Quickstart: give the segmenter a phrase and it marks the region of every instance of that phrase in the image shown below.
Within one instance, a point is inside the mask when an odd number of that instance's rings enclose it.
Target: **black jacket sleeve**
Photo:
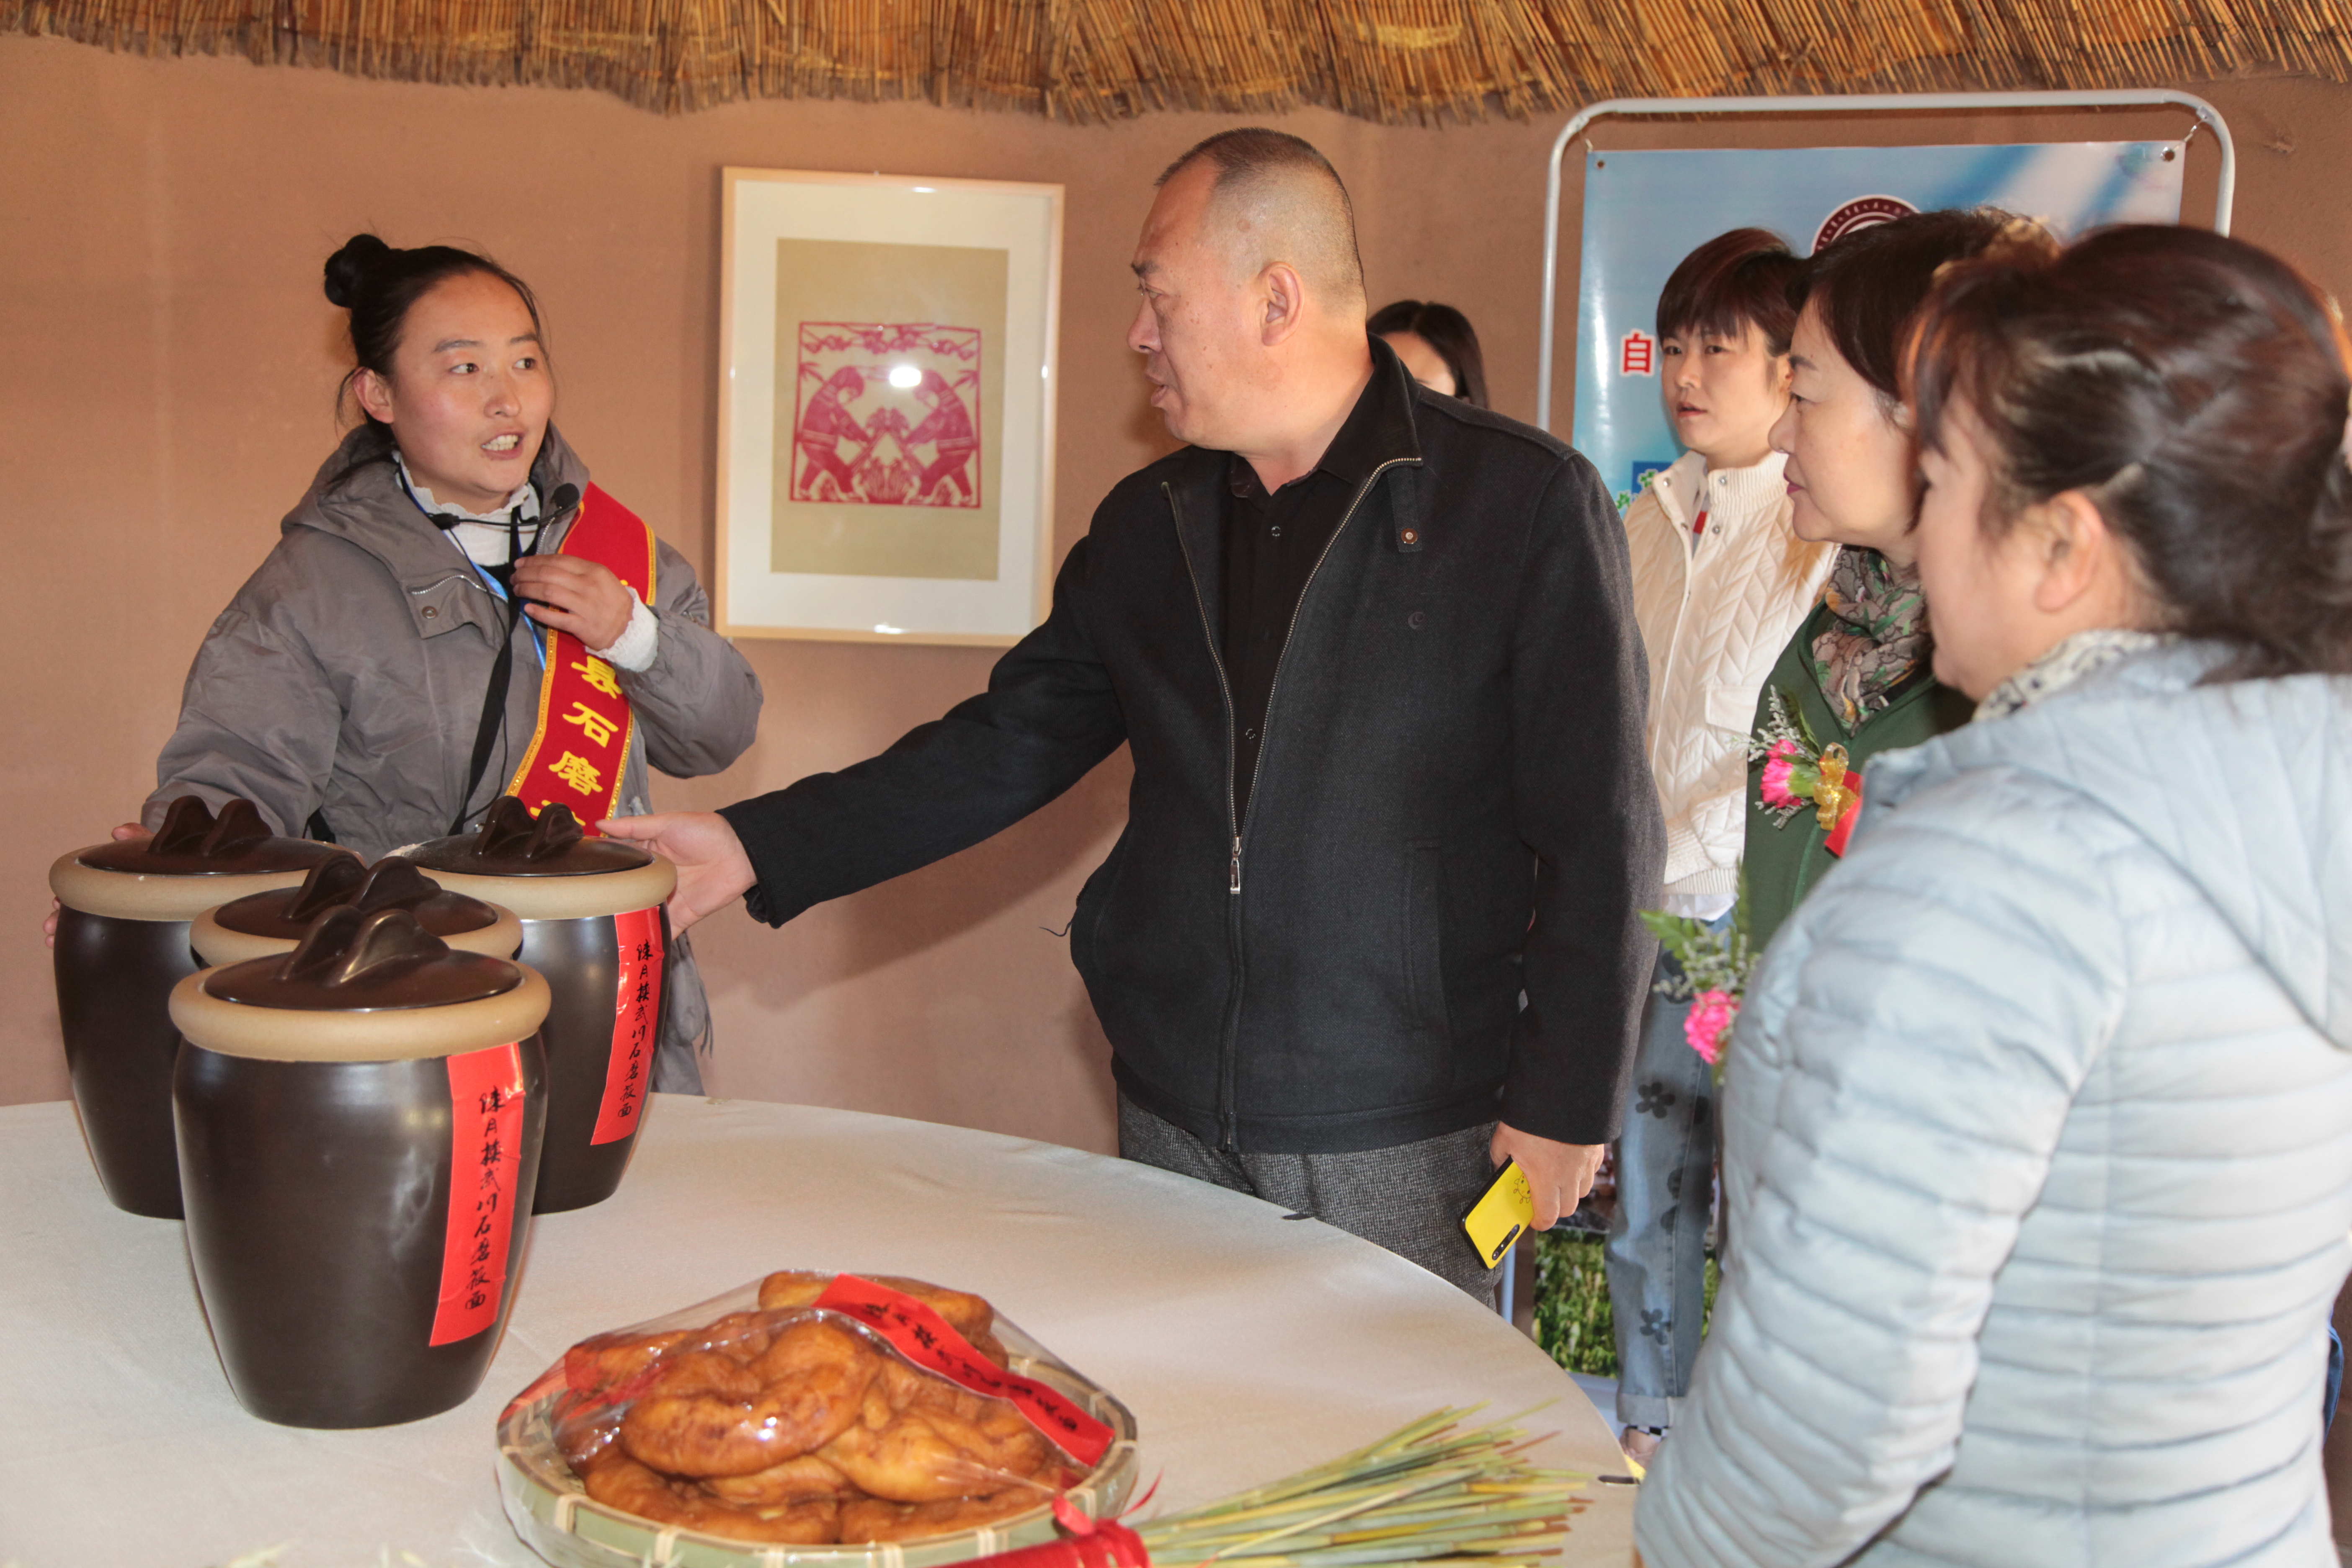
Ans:
[[[1638,915],[1661,899],[1664,828],[1646,752],[1647,662],[1635,622],[1625,534],[1595,469],[1580,455],[1564,460],[1537,505],[1521,583],[1513,649],[1513,791],[1520,835],[1537,858],[1536,913],[1525,947],[1525,1007],[1516,1022],[1500,1117],[1522,1131],[1578,1144],[1604,1143],[1619,1133],[1656,946]]]
[[[746,904],[756,918],[779,925],[820,901],[841,897],[936,861],[991,837],[1059,796],[1125,740],[1125,722],[1108,675],[1084,625],[1089,542],[1082,539],[1071,551],[1057,577],[1050,618],[1002,657],[992,672],[987,691],[910,731],[883,753],[843,771],[804,777],[785,788],[723,809],[760,878]]]

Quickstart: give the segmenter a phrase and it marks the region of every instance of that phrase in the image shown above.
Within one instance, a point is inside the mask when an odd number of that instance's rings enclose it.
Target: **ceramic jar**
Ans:
[[[134,1214],[170,1219],[182,1215],[171,1111],[171,1077],[179,1038],[167,1013],[171,989],[197,968],[190,947],[191,922],[205,909],[251,894],[299,885],[311,868],[345,853],[325,844],[273,836],[251,803],[233,799],[215,817],[202,799],[186,795],[173,802],[161,829],[148,843],[121,842],[94,846],[59,858],[50,869],[50,886],[60,901],[54,964],[60,1023],[77,1109],[102,1184],[113,1204]]]
[[[551,804],[535,818],[519,800],[506,796],[494,805],[478,834],[434,840],[406,852],[442,888],[510,909],[521,921],[522,942],[517,960],[545,976],[551,997],[542,1035],[549,1062],[549,1119],[536,1205],[541,1214],[573,1209],[598,1203],[614,1192],[625,1172],[648,1093],[666,998],[665,972],[669,932],[663,903],[676,885],[672,864],[625,841],[588,837],[566,806]]]
[[[408,860],[394,855],[365,868],[355,855],[343,853],[315,866],[299,887],[252,894],[201,913],[191,925],[191,942],[203,965],[218,966],[291,952],[324,910],[347,904],[364,914],[394,907],[409,910],[423,928],[455,950],[512,959],[521,941],[520,923],[511,911],[442,889]]]
[[[549,1097],[538,1029],[548,1009],[547,984],[528,968],[496,957],[455,952],[397,907],[369,913],[341,905],[325,910],[293,952],[205,971],[182,981],[171,994],[171,1016],[183,1036],[172,1091],[189,1253],[219,1358],[239,1403],[264,1419],[303,1427],[363,1427],[415,1420],[461,1405],[481,1383],[510,1310],[526,1240]]]

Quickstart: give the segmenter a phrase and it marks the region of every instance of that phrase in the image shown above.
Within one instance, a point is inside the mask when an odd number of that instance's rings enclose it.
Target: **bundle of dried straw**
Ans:
[[[1453,1564],[1480,1568],[1537,1568],[1536,1557],[1558,1552],[1579,1504],[1571,1494],[1591,1477],[1535,1468],[1525,1458],[1526,1433],[1506,1423],[1468,1429],[1460,1425],[1474,1410],[1437,1411],[1354,1453],[1244,1494],[1133,1526],[1158,1568],[1373,1568],[1377,1565]]]
[[[761,97],[903,100],[1029,110],[1079,122],[1117,120],[1167,107],[1256,113],[1318,104],[1381,122],[1473,121],[1555,110],[1606,97],[1783,91],[2131,86],[2271,69],[2352,79],[2352,11],[2319,0],[0,0],[0,26],[150,54],[226,53],[377,77],[464,84],[531,84],[599,88],[668,114]]]

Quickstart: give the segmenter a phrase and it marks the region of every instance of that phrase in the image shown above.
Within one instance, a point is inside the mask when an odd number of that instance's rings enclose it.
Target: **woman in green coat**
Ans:
[[[1843,545],[1821,602],[1784,647],[1759,697],[1753,726],[1760,738],[1792,731],[1844,762],[1843,791],[1822,806],[1823,792],[1801,782],[1792,795],[1787,769],[1767,755],[1751,763],[1743,862],[1749,940],[1759,953],[1798,903],[1836,860],[1874,755],[1921,743],[1969,721],[1973,704],[1932,677],[1927,610],[1918,586],[1914,533],[1922,491],[1898,378],[1908,334],[1938,268],[1979,253],[2018,220],[1992,209],[1918,214],[1857,232],[1817,255],[1797,286],[1801,313],[1793,335],[1791,402],[1770,437],[1783,453],[1798,537]]]

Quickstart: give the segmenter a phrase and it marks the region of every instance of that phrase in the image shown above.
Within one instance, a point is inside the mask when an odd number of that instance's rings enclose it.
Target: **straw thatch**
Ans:
[[[1387,123],[1518,116],[1611,97],[1762,91],[2134,86],[2266,70],[2305,71],[2344,81],[2352,71],[2352,7],[2343,0],[0,0],[0,26],[148,54],[212,53],[436,83],[591,86],[666,113],[758,98],[900,99],[1029,110],[1076,121],[1111,121],[1168,107],[1256,113],[1318,104]]]

